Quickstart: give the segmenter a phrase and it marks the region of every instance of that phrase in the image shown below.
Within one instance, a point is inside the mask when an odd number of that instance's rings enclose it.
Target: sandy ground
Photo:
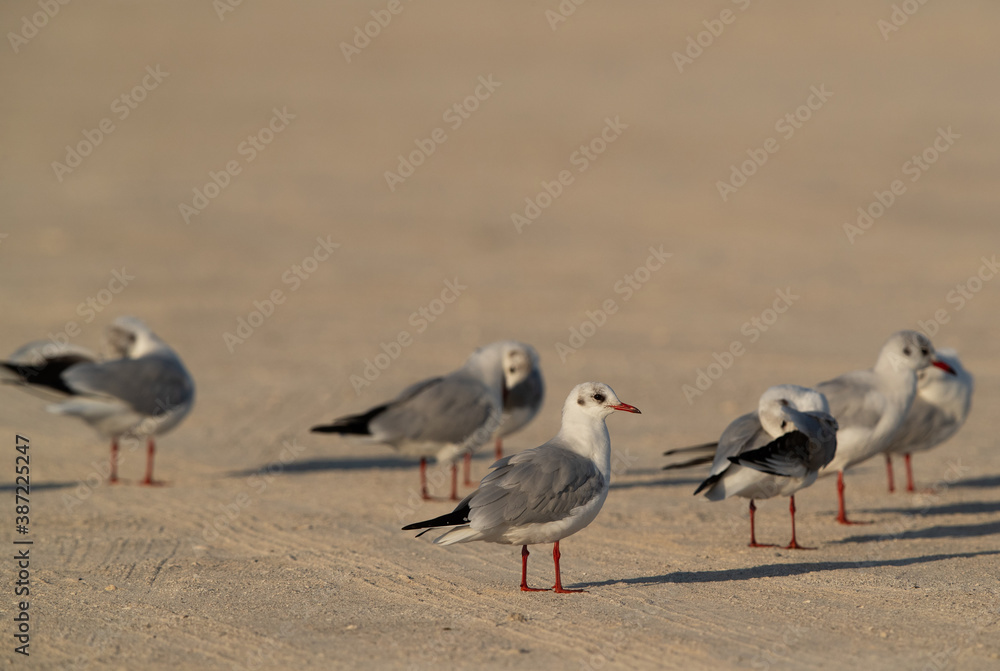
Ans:
[[[13,541],[14,435],[31,440],[31,658],[13,653],[14,562],[3,567],[3,657],[30,668],[554,668],[997,669],[1000,478],[994,413],[1000,395],[1000,280],[975,279],[998,252],[996,2],[929,3],[896,15],[890,2],[585,3],[551,28],[558,3],[240,3],[218,17],[222,2],[70,3],[32,32],[38,3],[16,0],[0,7],[9,48],[2,57],[0,184],[0,351],[46,335],[96,348],[107,323],[120,313],[142,317],[183,356],[197,380],[197,405],[185,423],[161,441],[157,472],[170,487],[141,488],[142,453],[125,450],[122,487],[100,483],[108,446],[82,424],[46,414],[42,399],[0,388],[4,538]],[[537,445],[555,433],[562,398],[581,380],[603,380],[644,413],[609,419],[617,461],[613,489],[596,523],[563,543],[563,579],[590,592],[567,596],[518,592],[519,548],[486,544],[443,548],[398,530],[402,524],[445,512],[448,503],[413,504],[417,470],[389,450],[307,433],[309,426],[381,401],[417,379],[454,368],[478,345],[509,336],[533,343],[540,350],[550,393],[540,418],[509,442],[513,450]],[[934,495],[886,494],[882,464],[870,461],[848,476],[849,505],[870,527],[836,526],[834,481],[822,480],[799,496],[799,538],[817,550],[748,549],[745,501],[708,502],[690,495],[704,472],[665,474],[662,450],[714,438],[771,383],[814,383],[871,363],[888,333],[922,324],[940,345],[957,348],[978,382],[972,416],[953,442],[915,460],[919,483]],[[778,544],[788,540],[786,503],[760,503],[759,537]],[[350,381],[403,330],[413,342],[358,391]],[[690,403],[683,391],[735,342],[743,351]],[[390,7],[399,12],[348,63],[342,45]],[[242,343],[224,337],[276,292],[281,301]],[[549,547],[533,549],[530,580],[551,583]],[[764,154],[768,160],[732,182],[732,166]],[[657,269],[641,272],[652,247],[673,255]],[[325,261],[311,260],[319,239],[339,245]],[[447,282],[463,285],[457,301],[436,304]],[[785,313],[769,313],[780,291],[795,296]],[[116,294],[108,291],[115,271],[135,277]],[[399,160],[429,143],[413,173]],[[880,215],[856,231],[859,206]],[[212,173],[224,186],[198,202]],[[581,325],[588,338],[559,353]]]

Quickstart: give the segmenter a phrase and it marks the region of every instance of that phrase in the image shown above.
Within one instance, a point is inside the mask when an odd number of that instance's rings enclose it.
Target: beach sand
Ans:
[[[197,382],[196,406],[182,426],[160,438],[156,472],[170,486],[142,488],[143,450],[125,445],[119,487],[104,483],[108,445],[81,422],[48,414],[42,398],[0,388],[0,433],[9,467],[0,474],[7,542],[14,540],[14,436],[31,439],[30,659],[14,653],[14,561],[5,568],[3,656],[17,665],[38,669],[513,668],[997,669],[1000,470],[993,412],[1000,398],[1000,280],[996,280],[998,109],[994,2],[905,4],[912,16],[890,3],[589,3],[551,2],[427,3],[96,2],[63,5],[34,32],[40,4],[21,0],[0,7],[9,49],[2,60],[0,183],[0,352],[46,336],[96,348],[114,316],[139,316],[180,353]],[[308,432],[310,426],[373,406],[417,380],[456,368],[477,346],[507,337],[533,343],[540,352],[549,395],[537,420],[507,441],[511,451],[539,445],[557,431],[562,400],[579,381],[602,380],[643,414],[608,418],[616,466],[608,502],[592,526],[562,542],[563,582],[588,594],[520,593],[518,547],[478,544],[441,548],[399,527],[450,510],[450,502],[417,502],[417,466],[390,449]],[[972,414],[957,438],[914,460],[918,484],[934,495],[887,494],[881,458],[856,467],[847,477],[848,510],[871,526],[838,527],[834,480],[823,479],[797,497],[799,541],[816,550],[749,549],[746,501],[711,502],[690,495],[707,471],[663,472],[663,450],[714,439],[771,384],[812,384],[871,365],[889,333],[923,326],[938,346],[956,348],[977,382]],[[787,502],[759,502],[758,540],[784,544],[789,538]],[[536,546],[528,567],[533,585],[552,584],[550,547]],[[492,462],[484,453],[473,464],[479,478]]]

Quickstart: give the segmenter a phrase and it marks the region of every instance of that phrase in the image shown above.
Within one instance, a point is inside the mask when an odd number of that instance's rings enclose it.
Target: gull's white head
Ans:
[[[935,352],[932,342],[925,335],[919,332],[910,330],[895,332],[887,341],[881,349],[875,368],[879,370],[896,372],[905,371],[915,372],[932,365],[940,367],[944,370],[950,370],[946,363],[935,360],[934,356]]]
[[[563,413],[564,417],[569,415],[586,416],[603,419],[615,411],[621,411],[640,414],[639,409],[620,400],[611,387],[605,384],[596,382],[587,382],[578,385],[571,391],[564,405]]]
[[[106,341],[108,348],[119,358],[137,358],[163,347],[164,343],[140,320],[134,317],[122,316],[114,320],[107,330]]]
[[[758,415],[761,425],[768,434],[775,438],[790,432],[801,429],[803,425],[801,419],[805,413],[822,413],[829,416],[829,406],[825,395],[816,390],[796,385],[779,385],[769,388],[761,397],[758,408]],[[822,420],[832,422],[832,432],[838,430],[832,417],[827,417]]]
[[[494,344],[501,346],[505,385],[505,389],[511,389],[525,380],[535,371],[539,369],[539,357],[537,352],[532,346],[515,341],[506,341]]]
[[[801,412],[818,412],[829,413],[829,405],[825,395],[814,389],[797,385],[785,384],[769,387],[760,398],[759,409],[776,402],[784,401],[784,405],[789,406]]]

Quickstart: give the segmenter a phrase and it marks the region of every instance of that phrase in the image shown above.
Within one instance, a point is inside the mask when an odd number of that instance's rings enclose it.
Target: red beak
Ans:
[[[954,375],[958,375],[955,371],[951,366],[944,362],[939,360],[933,360],[932,365],[941,369],[948,373]]]
[[[638,414],[641,414],[640,410],[634,406],[624,403],[619,404],[610,406],[612,409],[622,411]]]

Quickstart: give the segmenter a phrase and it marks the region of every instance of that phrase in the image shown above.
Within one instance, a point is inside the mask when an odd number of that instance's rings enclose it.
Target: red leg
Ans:
[[[850,525],[869,524],[872,522],[860,522],[847,519],[845,508],[844,493],[845,486],[844,482],[843,471],[838,471],[837,487],[838,497],[838,514],[836,521],[844,525]]]
[[[887,473],[888,483],[888,490],[891,494],[895,491],[893,469],[891,456],[888,452],[885,456]]]
[[[790,498],[790,505],[789,507],[791,519],[791,525],[792,537],[789,545],[785,546],[785,549],[798,549],[809,550],[816,549],[801,546],[797,543],[795,527],[795,515],[796,509],[794,499],[794,494]]]
[[[526,545],[523,545],[521,554],[522,556],[522,579],[520,587],[522,591],[534,592],[539,591],[550,591],[546,588],[529,588],[526,581],[527,561],[529,553]]]
[[[421,494],[422,499],[426,501],[431,499],[427,489],[426,468],[426,458],[420,458],[420,472]]]
[[[915,490],[912,469],[911,456],[908,452],[904,456],[907,480],[906,492],[914,492]]]
[[[109,484],[118,484],[119,482],[117,471],[119,447],[117,438],[113,438],[111,443],[110,462],[110,467]]]
[[[147,462],[145,478],[141,483],[143,485],[162,485],[162,482],[153,481],[153,469],[155,450],[155,444],[152,436],[147,438]]]
[[[458,473],[458,465],[455,461],[452,465],[452,478],[450,500],[454,501],[458,501],[457,489]]]
[[[566,589],[562,587],[561,581],[560,562],[561,554],[559,548],[559,541],[555,541],[553,548],[553,558],[555,569],[555,584],[552,590],[556,593],[576,593],[583,592],[586,590],[580,589]]]
[[[464,459],[464,485],[468,487],[476,484],[471,481],[471,468],[472,456],[471,452],[466,452]]]
[[[503,457],[503,448],[502,439],[498,436],[495,442],[495,459],[498,460]]]
[[[751,534],[751,540],[748,546],[751,547],[776,547],[772,544],[760,544],[756,542],[755,535],[755,515],[756,507],[753,499],[751,499],[749,505],[750,524]]]

